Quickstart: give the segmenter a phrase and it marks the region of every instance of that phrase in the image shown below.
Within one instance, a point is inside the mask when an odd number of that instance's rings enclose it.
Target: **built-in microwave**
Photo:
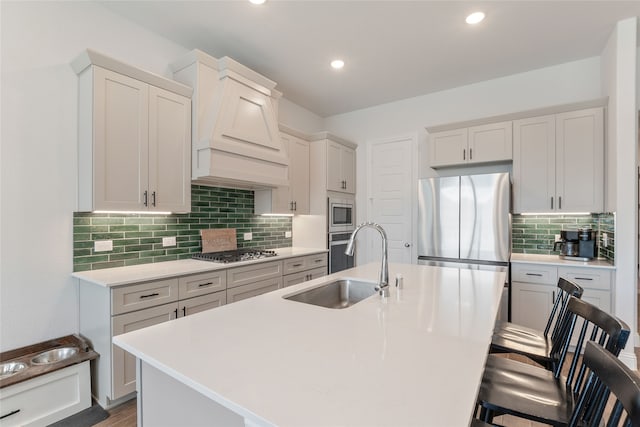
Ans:
[[[329,218],[328,231],[329,233],[340,232],[350,232],[354,230],[355,226],[355,203],[354,199],[348,198],[328,198],[328,204]]]

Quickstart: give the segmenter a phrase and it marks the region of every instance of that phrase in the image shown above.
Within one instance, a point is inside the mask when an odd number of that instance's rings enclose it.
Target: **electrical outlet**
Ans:
[[[285,234],[285,238],[291,238],[292,236],[292,232],[290,231],[286,231]]]
[[[555,234],[554,236],[554,240],[557,241],[559,241],[561,237],[561,235],[559,234]]]
[[[162,241],[162,245],[163,247],[176,246],[176,237],[174,236],[170,236],[172,237],[163,237]]]
[[[252,233],[250,232],[248,232],[243,234],[243,237],[245,241],[249,241],[252,240]]]
[[[94,252],[99,252],[112,251],[113,249],[113,241],[111,240],[97,240],[99,241],[94,241]]]

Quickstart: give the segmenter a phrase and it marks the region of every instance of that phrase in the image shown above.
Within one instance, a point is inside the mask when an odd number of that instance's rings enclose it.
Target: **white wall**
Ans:
[[[280,98],[278,110],[279,110],[278,117],[279,122],[304,133],[311,134],[324,131],[324,118],[284,98]]]
[[[92,2],[13,2],[1,1],[2,68],[1,121],[2,153],[0,183],[1,203],[0,208],[1,252],[0,265],[0,352],[77,332],[78,324],[76,283],[70,276],[72,269],[72,214],[77,206],[77,77],[68,64],[83,50],[89,47],[146,70],[170,77],[171,72],[168,64],[186,53],[186,49],[125,20]],[[319,117],[284,99],[281,110],[291,127],[317,132]]]
[[[607,164],[614,166],[607,175],[615,177],[615,186],[607,188],[615,193],[614,203],[610,207],[615,207],[616,217],[616,285],[614,297],[614,313],[629,325],[632,333],[630,342],[620,356],[629,366],[635,367],[637,363],[633,347],[637,330],[637,298],[638,278],[637,271],[638,235],[637,208],[638,204],[637,171],[638,139],[638,106],[636,101],[637,91],[637,18],[631,18],[619,22],[610,37],[603,53],[603,94],[609,96],[608,127],[609,125],[608,139],[610,160]]]
[[[126,22],[97,5],[87,2],[2,2],[2,134],[1,195],[2,262],[0,276],[0,346],[2,351],[77,332],[78,326],[76,286],[70,275],[72,271],[72,213],[77,207],[77,77],[68,64],[85,48],[90,47],[156,73],[168,75],[170,62],[187,51],[183,48]]]
[[[419,177],[433,176],[435,172],[427,166],[427,134],[425,127],[462,121],[600,98],[600,57],[594,57],[478,83],[440,92],[377,106],[327,118],[326,125],[328,131],[358,143],[357,162],[357,189],[358,221],[367,220],[367,211],[361,208],[367,206],[365,180],[368,172],[366,162],[366,145],[373,140],[417,133],[419,146]],[[468,173],[479,173],[504,171],[504,167],[477,167]],[[373,259],[363,258],[362,251],[358,257],[359,264]]]

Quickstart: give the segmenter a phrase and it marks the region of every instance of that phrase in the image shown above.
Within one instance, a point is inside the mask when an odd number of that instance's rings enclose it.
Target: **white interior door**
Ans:
[[[376,141],[368,144],[368,183],[369,211],[366,218],[379,224],[385,229],[388,238],[389,262],[412,263],[414,258],[413,253],[413,215],[417,189],[417,179],[414,175],[414,162],[417,149],[416,136],[410,136]],[[367,233],[369,241],[369,256],[371,260],[379,259],[381,241],[379,236],[372,233]]]

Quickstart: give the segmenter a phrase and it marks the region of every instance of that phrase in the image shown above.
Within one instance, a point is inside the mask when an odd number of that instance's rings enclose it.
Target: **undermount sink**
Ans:
[[[62,347],[43,352],[39,354],[31,359],[32,363],[37,365],[50,364],[54,363],[59,362],[75,355],[79,352],[79,347]]]
[[[0,364],[0,378],[5,378],[18,373],[27,368],[27,364],[20,362],[8,362]]]
[[[313,288],[304,290],[290,295],[284,296],[283,298],[293,301],[305,303],[335,309],[341,309],[349,307],[377,293],[376,288],[378,283],[351,279],[339,279]]]

